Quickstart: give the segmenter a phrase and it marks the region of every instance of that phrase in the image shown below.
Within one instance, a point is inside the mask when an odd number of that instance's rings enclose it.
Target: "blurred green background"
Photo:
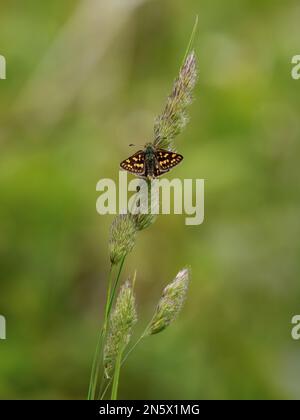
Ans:
[[[160,112],[182,60],[195,17],[199,14],[199,27],[195,47],[198,59],[199,79],[193,104],[190,109],[191,122],[177,140],[177,147],[186,159],[169,177],[206,178],[205,221],[202,226],[184,226],[184,216],[161,216],[151,228],[139,234],[136,247],[128,259],[123,280],[137,268],[138,276],[136,288],[139,317],[136,334],[147,324],[165,284],[186,264],[192,265],[193,277],[186,306],[177,322],[163,333],[146,339],[128,361],[122,373],[119,397],[126,399],[300,398],[300,342],[291,340],[291,317],[300,313],[299,135],[300,83],[291,78],[291,57],[300,53],[300,1],[216,0],[122,0],[70,0],[45,2],[12,0],[1,4],[0,27],[0,53],[7,59],[7,80],[0,80],[0,194],[0,252],[1,256],[0,313],[7,318],[7,341],[0,341],[0,398],[42,399],[86,398],[91,364],[101,317],[109,263],[107,246],[112,216],[101,216],[96,213],[96,183],[101,177],[117,179],[119,162],[131,153],[128,143],[140,144],[152,139],[153,117]]]

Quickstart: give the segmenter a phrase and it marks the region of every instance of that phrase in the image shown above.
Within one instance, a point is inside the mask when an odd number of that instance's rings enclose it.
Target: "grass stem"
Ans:
[[[142,334],[132,347],[129,350],[121,361],[121,363],[120,367],[123,366],[123,365],[129,356],[141,341],[147,334],[150,323],[149,323],[146,328]],[[111,384],[112,380],[113,379],[110,379],[102,392],[99,397],[100,400],[103,400],[108,389]]]
[[[115,369],[113,379],[112,391],[111,396],[111,400],[117,400],[117,396],[119,381],[120,373],[122,358],[123,350],[120,350],[120,351],[117,357],[115,365]]]
[[[99,335],[94,356],[93,361],[90,380],[87,400],[94,400],[95,398],[99,373],[102,351],[102,346],[105,333],[107,326],[107,318],[109,314],[108,309],[108,303],[110,298],[110,294],[112,279],[113,265],[111,265],[108,277],[108,291],[106,301],[105,312],[105,316],[104,323]]]
[[[186,51],[184,56],[183,63],[184,64],[187,58],[187,57],[191,50],[194,42],[194,40],[196,33],[198,25],[198,21],[199,19],[197,14],[195,20],[195,21],[190,38],[188,44]]]

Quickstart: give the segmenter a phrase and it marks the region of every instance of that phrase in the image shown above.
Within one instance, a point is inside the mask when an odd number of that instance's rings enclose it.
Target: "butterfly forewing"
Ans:
[[[172,168],[177,165],[183,160],[183,156],[174,152],[172,152],[162,149],[158,149],[156,152],[156,158],[159,165],[159,169],[161,173],[167,172],[168,171]]]
[[[141,150],[129,157],[120,163],[121,168],[125,169],[125,170],[134,174],[143,175],[145,172],[145,155],[144,151]]]

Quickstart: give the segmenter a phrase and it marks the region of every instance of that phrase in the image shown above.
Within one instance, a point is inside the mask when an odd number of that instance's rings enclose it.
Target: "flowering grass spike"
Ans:
[[[152,335],[158,333],[162,331],[166,328],[176,319],[180,312],[182,308],[186,298],[189,283],[190,279],[190,270],[186,268],[178,273],[176,277],[171,283],[167,285],[163,291],[161,298],[158,304],[154,315],[145,335]]]

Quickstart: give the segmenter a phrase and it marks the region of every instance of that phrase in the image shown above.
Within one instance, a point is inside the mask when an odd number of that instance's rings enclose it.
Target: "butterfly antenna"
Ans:
[[[129,147],[143,147],[143,145],[138,145],[131,143],[130,142]]]

